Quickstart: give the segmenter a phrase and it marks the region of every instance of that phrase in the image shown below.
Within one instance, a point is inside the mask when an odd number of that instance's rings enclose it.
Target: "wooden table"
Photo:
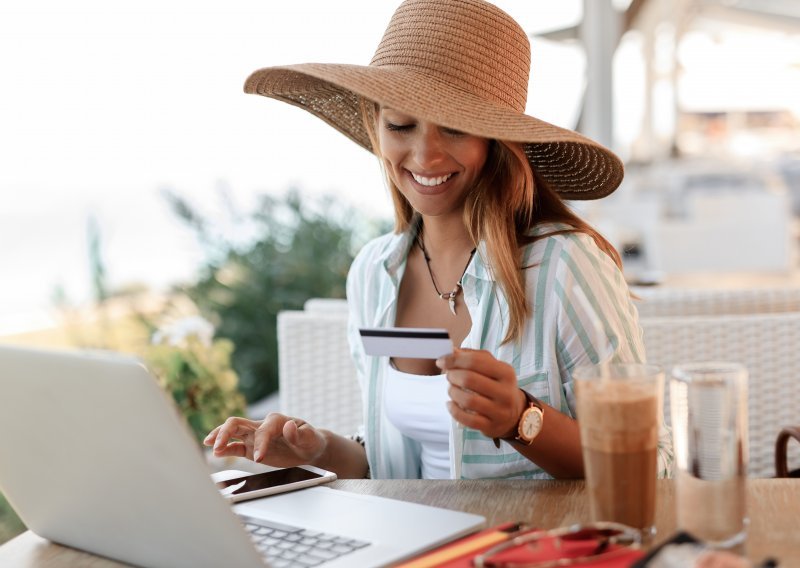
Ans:
[[[583,481],[417,481],[339,480],[330,485],[338,489],[399,499],[485,515],[489,525],[515,520],[529,521],[537,526],[550,528],[588,520],[588,506]],[[800,510],[800,480],[784,479],[757,479],[748,481],[749,516],[751,521],[746,550],[748,558],[759,561],[771,556],[781,561],[781,567],[800,566],[800,532],[797,527],[797,515]],[[0,566],[20,568],[63,568],[70,567],[109,568],[125,565],[51,543],[28,531],[0,547]],[[673,502],[673,482],[669,480],[658,481],[657,536],[655,543],[668,538],[675,529]]]

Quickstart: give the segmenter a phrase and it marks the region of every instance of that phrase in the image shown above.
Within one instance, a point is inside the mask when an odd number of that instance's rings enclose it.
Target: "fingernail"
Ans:
[[[261,457],[261,455],[260,451],[256,451],[254,454],[254,461],[256,462],[260,461]]]
[[[436,366],[441,369],[444,368],[444,363],[445,365],[444,358],[437,358],[435,362]]]

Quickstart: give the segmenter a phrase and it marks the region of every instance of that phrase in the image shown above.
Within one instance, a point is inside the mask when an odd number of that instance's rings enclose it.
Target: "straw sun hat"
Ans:
[[[525,32],[510,16],[495,6],[482,0],[406,0],[396,10],[369,66],[312,63],[264,68],[253,72],[245,82],[245,92],[271,97],[305,109],[328,123],[371,152],[372,146],[362,121],[359,100],[363,98],[397,110],[405,114],[477,136],[523,143],[531,166],[564,199],[595,199],[608,195],[617,188],[623,178],[623,167],[619,158],[601,145],[575,132],[561,128],[525,114],[530,63],[530,45]]]

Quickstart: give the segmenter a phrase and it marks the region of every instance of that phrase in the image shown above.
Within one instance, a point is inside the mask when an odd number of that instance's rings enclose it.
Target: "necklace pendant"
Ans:
[[[448,297],[450,310],[455,317],[456,314],[455,301],[461,287],[460,284],[456,284],[455,288],[450,292]]]
[[[422,252],[424,260],[430,276],[433,287],[440,299],[447,301],[452,314],[456,317],[456,298],[459,292],[462,288],[460,280],[451,292],[440,292],[430,266],[430,258],[425,248],[424,243],[421,237],[421,226],[416,237],[416,243]],[[473,249],[470,254],[469,258],[462,274],[462,279],[477,249]]]

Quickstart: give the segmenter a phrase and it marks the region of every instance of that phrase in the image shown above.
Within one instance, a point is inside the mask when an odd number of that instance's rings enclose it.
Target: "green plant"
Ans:
[[[344,298],[347,271],[360,244],[380,231],[388,230],[388,223],[370,223],[335,199],[305,200],[296,192],[289,192],[284,198],[265,196],[256,211],[249,215],[241,215],[229,208],[226,221],[221,211],[212,220],[202,214],[184,199],[172,193],[166,194],[176,214],[193,229],[206,250],[208,259],[196,283],[185,288],[185,293],[197,304],[204,316],[215,321],[217,337],[229,338],[235,346],[232,357],[234,367],[240,378],[240,388],[250,403],[277,391],[277,315],[281,310],[302,309],[305,300],[314,297]],[[218,227],[226,225],[235,229],[226,232]]]
[[[0,545],[21,533],[27,528],[25,526],[5,499],[2,493],[0,493]]]
[[[189,424],[198,442],[202,441],[210,430],[224,421],[227,417],[235,415],[245,416],[245,401],[238,389],[238,377],[231,367],[231,355],[234,345],[227,339],[212,339],[213,331],[211,324],[200,318],[194,317],[181,320],[161,330],[154,335],[153,344],[144,349],[143,358],[164,389],[171,394],[181,412]]]

